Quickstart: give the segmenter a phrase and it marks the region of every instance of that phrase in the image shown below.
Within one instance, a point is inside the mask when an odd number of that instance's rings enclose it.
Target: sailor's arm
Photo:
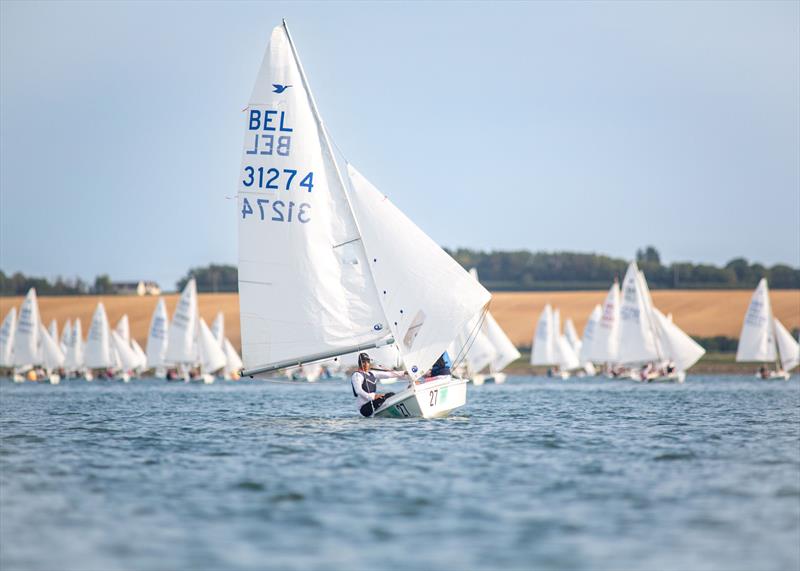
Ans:
[[[375,369],[371,369],[371,371],[377,380],[378,379],[397,378],[401,377],[405,375],[405,371],[392,371]]]

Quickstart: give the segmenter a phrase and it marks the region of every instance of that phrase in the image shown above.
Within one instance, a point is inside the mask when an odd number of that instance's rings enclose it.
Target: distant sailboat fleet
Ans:
[[[59,338],[55,319],[46,329],[41,322],[35,289],[29,290],[19,312],[12,306],[0,327],[0,369],[9,369],[15,382],[40,381],[58,384],[62,378],[105,379],[127,382],[133,377],[152,376],[162,379],[211,383],[216,379],[238,380],[242,361],[231,343],[224,334],[224,316],[219,312],[210,330],[198,312],[196,282],[190,278],[181,295],[173,320],[169,322],[164,300],[159,298],[152,316],[145,351],[131,335],[128,315],[123,315],[112,331],[103,302],[97,304],[85,341],[82,336],[81,319],[67,320]]]

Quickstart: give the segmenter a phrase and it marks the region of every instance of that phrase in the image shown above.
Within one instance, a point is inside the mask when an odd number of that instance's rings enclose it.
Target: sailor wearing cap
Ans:
[[[357,406],[360,413],[365,417],[371,416],[384,402],[388,398],[394,395],[394,393],[377,393],[377,380],[387,378],[394,378],[403,376],[403,372],[388,371],[382,370],[371,370],[371,362],[367,353],[360,353],[358,359],[358,370],[354,372],[351,378],[351,385],[354,395],[357,399]]]

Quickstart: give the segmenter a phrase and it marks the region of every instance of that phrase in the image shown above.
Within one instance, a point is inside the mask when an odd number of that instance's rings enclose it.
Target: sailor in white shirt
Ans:
[[[383,403],[388,398],[394,395],[394,393],[377,393],[377,380],[387,378],[394,378],[403,376],[404,372],[400,372],[377,370],[371,370],[371,362],[367,353],[360,353],[358,359],[359,369],[351,376],[351,386],[354,395],[357,399],[357,407],[359,411],[363,416],[368,417],[372,415]]]

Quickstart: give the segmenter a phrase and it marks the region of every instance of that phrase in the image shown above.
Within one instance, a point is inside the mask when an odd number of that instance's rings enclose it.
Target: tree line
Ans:
[[[446,250],[456,260],[465,268],[477,268],[482,283],[491,291],[572,290],[606,290],[615,278],[622,279],[629,261],[593,253],[509,251],[485,251],[466,249]],[[753,289],[762,277],[766,277],[772,289],[800,289],[800,270],[781,263],[769,267],[737,257],[721,267],[709,264],[696,264],[679,262],[663,265],[658,252],[652,245],[637,251],[636,259],[652,289]],[[0,270],[0,295],[23,295],[32,286],[42,295],[110,294],[114,292],[108,275],[100,275],[90,284],[78,278],[69,279],[57,278],[52,283],[45,278],[28,277],[18,272],[9,277]],[[191,268],[175,285],[181,291],[191,277],[195,277],[199,292],[236,292],[238,288],[238,273],[235,265],[212,264],[208,266]]]

